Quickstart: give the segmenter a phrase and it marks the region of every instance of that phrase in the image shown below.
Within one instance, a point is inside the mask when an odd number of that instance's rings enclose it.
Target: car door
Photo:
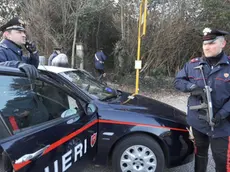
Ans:
[[[76,170],[82,168],[82,164],[93,158],[96,152],[97,130],[97,114],[87,115],[83,110],[76,95],[70,95],[67,88],[58,87],[61,85],[50,78],[41,80],[36,80],[33,84],[26,78],[22,77],[1,75],[0,77],[1,81],[0,86],[1,97],[0,104],[0,116],[11,135],[5,138],[0,138],[0,145],[9,158],[15,171],[22,172],[35,172],[39,171],[48,172],[58,172],[71,171],[71,168]]]

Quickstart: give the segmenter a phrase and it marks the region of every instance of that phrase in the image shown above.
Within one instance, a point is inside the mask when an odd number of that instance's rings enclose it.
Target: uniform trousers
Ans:
[[[230,172],[230,136],[216,138],[212,138],[200,132],[193,128],[193,132],[195,145],[195,156],[200,157],[204,157],[208,158],[208,154],[209,144],[211,147],[211,149],[213,157],[216,167],[216,172]],[[199,164],[202,165],[208,165],[204,163]],[[199,158],[198,158],[194,160],[197,161],[195,160],[199,161]]]

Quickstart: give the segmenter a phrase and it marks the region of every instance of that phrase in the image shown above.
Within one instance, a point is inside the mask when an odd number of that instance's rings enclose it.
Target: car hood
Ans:
[[[144,115],[152,115],[157,118],[165,119],[179,123],[187,125],[186,120],[186,113],[174,107],[162,102],[158,101],[154,99],[150,98],[140,95],[135,95],[133,99],[128,99],[128,98],[131,94],[123,92],[122,93],[119,105],[115,103],[110,103],[110,106],[117,109],[134,112],[140,113]]]

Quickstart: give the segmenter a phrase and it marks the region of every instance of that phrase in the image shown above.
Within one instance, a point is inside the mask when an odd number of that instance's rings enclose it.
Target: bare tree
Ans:
[[[17,5],[17,1],[15,0],[1,0],[0,3],[0,24],[5,22],[12,18],[13,17],[19,14],[19,9]]]
[[[102,45],[105,46],[110,56],[109,60],[110,66],[117,74],[123,73],[125,74],[134,72],[134,62],[136,58],[139,9],[140,0],[120,0],[118,1],[110,0],[22,0],[18,1],[14,0],[2,0],[0,3],[13,2],[21,9],[20,13],[24,19],[28,22],[28,29],[30,38],[36,41],[39,46],[39,51],[45,55],[51,53],[53,46],[61,46],[68,55],[73,67],[79,66],[80,60],[76,56],[76,43],[81,42],[85,49],[86,57],[92,57],[83,59],[89,61],[85,64],[90,66],[93,60],[92,59],[95,49]],[[148,0],[149,4],[148,9],[147,33],[142,42],[141,51],[143,63],[143,67],[141,71],[142,75],[152,75],[155,71],[168,75],[173,75],[189,58],[201,54],[201,38],[199,35],[204,27],[217,27],[229,30],[230,26],[228,21],[230,16],[230,5],[229,1],[213,0],[162,0],[158,1],[154,0]],[[0,14],[5,9],[0,7]]]

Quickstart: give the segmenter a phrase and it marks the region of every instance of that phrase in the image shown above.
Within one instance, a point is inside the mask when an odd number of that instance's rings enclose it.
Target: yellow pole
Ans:
[[[140,60],[140,54],[141,40],[141,28],[142,16],[141,18],[142,14],[142,4],[141,2],[140,9],[140,15],[139,20],[138,35],[138,43],[137,56],[137,60]],[[139,69],[136,69],[136,81],[135,94],[138,94],[139,88]]]
[[[144,4],[144,20],[143,33],[143,37],[146,33],[146,30],[147,26],[146,28],[147,22],[147,0],[143,0],[145,1]]]

